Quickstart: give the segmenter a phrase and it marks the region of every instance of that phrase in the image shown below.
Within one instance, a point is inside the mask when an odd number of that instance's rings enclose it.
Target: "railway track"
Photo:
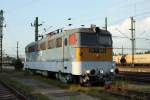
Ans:
[[[21,93],[19,92],[15,89],[1,81],[0,82],[0,100],[30,100],[28,98]]]
[[[143,93],[134,91],[130,91],[127,93],[123,93],[119,92],[121,93],[111,92],[107,92],[115,96],[116,97],[120,98],[124,98],[124,100],[150,100],[150,93]]]
[[[140,82],[146,83],[150,83],[150,73],[134,72],[120,72],[118,77],[120,78],[124,78],[128,80]]]

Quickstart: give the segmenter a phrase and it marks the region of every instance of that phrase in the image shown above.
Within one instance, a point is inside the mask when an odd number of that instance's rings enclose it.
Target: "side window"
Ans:
[[[35,45],[35,51],[38,51],[38,45]]]
[[[53,40],[48,40],[48,49],[55,48],[55,39],[51,39]]]
[[[67,46],[67,38],[65,38],[64,43],[65,46]]]
[[[44,42],[40,44],[40,49],[42,50],[46,50],[46,43]]]
[[[37,51],[40,51],[40,45],[38,43],[37,47]]]
[[[31,47],[29,47],[28,50],[29,53],[32,52]]]
[[[57,38],[56,41],[56,47],[62,47],[62,38]]]
[[[28,48],[28,52],[35,52],[36,50],[35,45],[33,45]]]
[[[25,48],[25,52],[28,53],[29,52],[28,48]]]

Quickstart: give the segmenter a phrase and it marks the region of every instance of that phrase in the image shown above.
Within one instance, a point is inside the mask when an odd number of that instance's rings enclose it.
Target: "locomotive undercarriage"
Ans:
[[[114,79],[114,76],[116,75],[112,74],[113,75],[110,74],[106,75],[108,74],[104,75],[101,74],[97,75],[89,75],[85,74],[87,75],[80,76],[80,85],[83,86],[90,86],[101,85],[102,86],[106,84],[111,84],[113,79]]]
[[[76,83],[81,85],[82,86],[89,86],[102,85],[102,86],[106,84],[111,84],[113,79],[114,79],[115,75],[114,73],[109,73],[105,75],[101,74],[97,75],[83,74],[85,75],[76,75],[68,74],[64,73],[66,74],[59,72],[57,73],[55,73],[55,75],[56,79],[57,79],[63,82],[64,83]]]
[[[31,74],[39,74],[43,76],[47,76],[51,78],[54,78],[61,81],[62,82],[67,84],[68,83],[76,83],[81,85],[82,86],[91,86],[100,85],[102,86],[106,84],[111,84],[112,80],[114,79],[115,75],[114,73],[110,73],[106,74],[105,75],[101,73],[97,74],[86,74],[88,73],[81,75],[73,75],[68,73],[56,72],[45,71],[39,70],[29,69],[25,69]]]

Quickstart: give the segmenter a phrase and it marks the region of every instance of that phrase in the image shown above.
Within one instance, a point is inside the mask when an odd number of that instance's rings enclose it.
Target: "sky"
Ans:
[[[122,48],[122,46],[125,48],[131,48],[131,43],[130,39],[131,37],[131,33],[129,29],[130,27],[130,17],[133,16],[136,21],[136,36],[137,38],[141,37],[147,39],[136,39],[136,48],[144,48],[145,51],[146,50],[150,49],[150,9],[149,11],[150,4],[150,0],[0,0],[0,9],[4,10],[4,18],[5,16],[4,24],[6,24],[6,28],[3,29],[4,39],[3,38],[4,53],[10,55],[10,56],[14,56],[16,55],[16,51],[17,41],[19,42],[19,53],[20,57],[25,55],[24,50],[25,46],[30,43],[34,41],[34,27],[31,27],[31,23],[33,23],[35,19],[35,17],[39,17],[39,23],[43,24],[39,28],[39,34],[43,34],[43,35],[51,31],[64,27],[67,29],[71,28],[67,26],[70,22],[72,25],[71,29],[72,28],[78,28],[82,26],[80,25],[85,25],[85,27],[89,27],[92,23],[102,28],[104,27],[104,20],[107,15],[108,21],[108,29],[112,34],[113,36],[117,36],[124,37],[124,34],[130,38],[117,38],[113,37],[113,44],[114,48]],[[117,49],[113,51],[116,52],[121,52],[121,49]],[[130,50],[124,50],[125,53],[129,53],[132,51]],[[67,20],[68,18],[72,18],[72,20]],[[44,29],[45,27],[46,31],[45,33]]]

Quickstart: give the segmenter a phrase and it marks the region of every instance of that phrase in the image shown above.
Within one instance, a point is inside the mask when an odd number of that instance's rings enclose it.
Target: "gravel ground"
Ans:
[[[70,92],[64,89],[59,88],[51,85],[49,84],[47,84],[43,82],[33,79],[28,78],[28,79],[26,78],[12,77],[12,79],[17,81],[23,84],[24,85],[31,87],[32,87],[32,88],[34,91],[34,93],[40,93],[50,98],[50,100],[99,100],[101,99],[94,98],[85,94],[76,92]]]
[[[10,70],[10,73],[6,75],[9,75],[10,79],[17,81],[26,86],[28,86],[33,89],[33,93],[38,93],[42,94],[46,96],[51,100],[100,100],[102,99],[92,97],[83,93],[75,92],[71,92],[67,90],[59,88],[59,87],[54,86],[50,84],[48,84],[39,80],[34,79],[29,77],[23,77],[11,75],[11,73],[14,69],[14,67],[10,66],[5,66],[4,68],[3,66],[3,71],[5,71],[5,70],[9,72]],[[61,82],[60,83],[61,85]]]

